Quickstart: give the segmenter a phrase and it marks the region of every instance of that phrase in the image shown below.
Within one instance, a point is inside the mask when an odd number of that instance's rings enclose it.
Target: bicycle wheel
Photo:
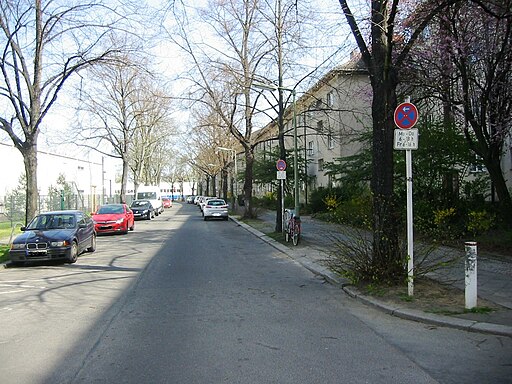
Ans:
[[[288,227],[286,228],[285,229],[285,241],[288,242],[290,241],[290,236],[289,227]]]
[[[292,236],[292,241],[295,246],[299,243],[300,235],[300,224],[295,224]]]

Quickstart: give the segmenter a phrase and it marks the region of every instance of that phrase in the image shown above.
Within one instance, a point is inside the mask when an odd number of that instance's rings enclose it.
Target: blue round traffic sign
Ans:
[[[284,171],[286,169],[287,165],[285,161],[281,159],[279,159],[276,164],[276,167],[278,171]]]
[[[394,121],[397,127],[404,129],[409,129],[413,127],[416,123],[418,119],[418,111],[415,105],[409,102],[405,102],[400,104],[396,109],[394,115]]]

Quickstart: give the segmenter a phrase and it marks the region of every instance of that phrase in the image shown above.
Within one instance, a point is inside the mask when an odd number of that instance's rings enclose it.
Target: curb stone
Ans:
[[[404,319],[439,326],[449,327],[466,331],[482,333],[503,336],[512,337],[512,327],[510,326],[481,322],[439,315],[402,307],[390,305],[382,302],[372,297],[362,294],[345,279],[342,278],[326,268],[308,259],[307,255],[303,251],[299,257],[297,252],[271,238],[260,231],[241,221],[231,216],[229,218],[240,226],[269,244],[303,266],[314,274],[322,276],[331,284],[338,287],[350,296],[360,301],[378,309],[390,315]],[[315,250],[315,252],[322,253],[319,251]]]

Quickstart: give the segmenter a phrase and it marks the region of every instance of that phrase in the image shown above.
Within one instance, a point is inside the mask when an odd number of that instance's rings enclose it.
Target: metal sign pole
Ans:
[[[413,297],[414,289],[414,259],[413,252],[414,254],[413,237],[413,205],[412,182],[412,150],[406,150],[406,178],[407,200],[407,244],[408,266],[408,295]]]
[[[282,232],[286,231],[285,230],[285,217],[284,212],[285,214],[284,199],[284,179],[281,179],[281,197],[280,195],[281,201],[281,216]]]

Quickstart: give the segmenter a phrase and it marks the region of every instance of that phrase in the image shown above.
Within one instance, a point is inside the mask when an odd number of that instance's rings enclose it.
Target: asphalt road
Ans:
[[[176,204],[163,215],[149,222],[138,221],[134,232],[124,235],[99,237],[97,252],[83,254],[75,265],[44,265],[0,270],[0,383],[351,383],[512,383],[512,339],[435,327],[391,317],[356,301],[314,275],[232,222],[202,220],[195,206]]]

